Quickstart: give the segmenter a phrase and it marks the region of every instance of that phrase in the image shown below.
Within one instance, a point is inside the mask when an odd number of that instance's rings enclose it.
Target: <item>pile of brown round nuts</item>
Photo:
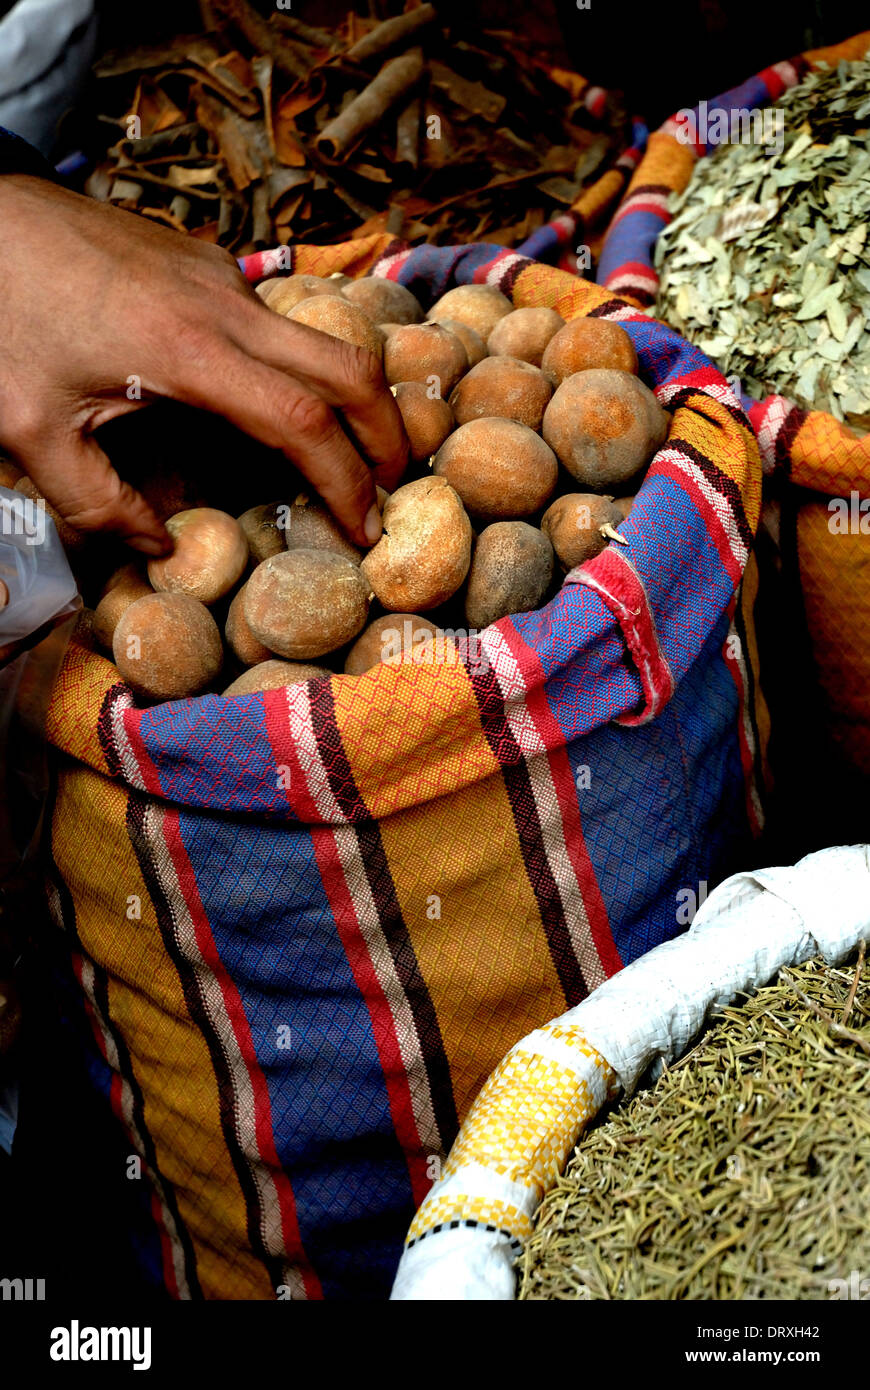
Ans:
[[[477,631],[507,615],[535,610],[556,590],[563,573],[600,553],[627,516],[644,469],[667,435],[668,416],[639,378],[633,341],[619,325],[583,317],[566,322],[550,308],[515,308],[499,290],[489,285],[460,286],[445,293],[427,314],[404,286],[384,279],[293,275],[261,282],[257,291],[272,311],[368,349],[381,360],[411,443],[407,479],[390,495],[378,489],[384,535],[365,553],[350,543],[319,498],[305,493],[251,508],[238,517],[204,505],[179,511],[166,522],[175,544],[171,554],[143,565],[133,561],[112,575],[96,605],[92,626],[95,642],[111,652],[122,678],[145,700],[162,701],[222,689],[225,695],[249,694],[339,672],[356,677],[380,662],[455,661],[455,633]]]

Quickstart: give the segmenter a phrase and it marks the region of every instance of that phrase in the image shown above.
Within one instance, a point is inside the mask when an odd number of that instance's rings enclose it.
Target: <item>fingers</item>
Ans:
[[[341,412],[366,456],[374,466],[376,481],[391,492],[407,467],[409,446],[398,407],[385,382],[380,362],[370,352],[301,324],[297,324],[263,306],[255,297],[248,312],[240,315],[231,328],[232,335],[246,353],[276,369],[292,374],[299,383]]]
[[[343,430],[335,414],[323,398],[313,394],[292,377],[254,360],[237,349],[229,349],[223,357],[212,363],[207,372],[193,365],[187,382],[176,393],[178,399],[219,414],[268,446],[281,449],[309,480],[355,543],[366,547],[378,541],[382,528],[373,475]]]
[[[42,495],[68,524],[80,532],[108,530],[121,536],[134,548],[145,554],[154,556],[166,553],[171,547],[170,539],[163,525],[143,497],[117,475],[105,454],[93,438],[71,433],[68,437],[44,439],[32,456],[19,455],[23,467]]]

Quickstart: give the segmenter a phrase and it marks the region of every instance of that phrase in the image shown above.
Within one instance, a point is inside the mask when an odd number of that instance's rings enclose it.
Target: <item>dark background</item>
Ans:
[[[466,30],[485,28],[522,32],[531,48],[570,58],[573,66],[593,83],[626,92],[632,112],[659,123],[680,106],[691,106],[732,87],[762,68],[812,47],[838,42],[866,25],[857,5],[846,0],[790,0],[789,5],[762,3],[755,0],[702,0],[666,5],[630,0],[590,0],[589,10],[578,10],[575,0],[538,0],[532,5],[509,4],[502,0],[440,0],[437,7],[442,21]],[[103,47],[128,46],[150,42],[161,36],[202,27],[197,0],[150,0],[147,5],[127,5],[114,0],[100,0]],[[384,18],[401,10],[400,0],[378,0],[349,6],[344,0],[293,0],[292,16],[325,29],[340,23],[349,9]],[[275,7],[266,0],[252,0],[258,10],[268,15]]]

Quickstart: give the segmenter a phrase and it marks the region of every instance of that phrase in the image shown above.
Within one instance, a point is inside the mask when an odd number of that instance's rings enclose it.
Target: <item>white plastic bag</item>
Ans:
[[[0,125],[24,138],[46,155],[51,153],[58,120],[74,103],[95,51],[97,24],[94,0],[20,0],[0,21]]]
[[[0,597],[6,600],[0,611],[0,647],[5,647],[25,639],[42,627],[75,607],[77,586],[53,522],[42,504],[4,487],[0,487],[0,578],[9,596],[0,591]]]

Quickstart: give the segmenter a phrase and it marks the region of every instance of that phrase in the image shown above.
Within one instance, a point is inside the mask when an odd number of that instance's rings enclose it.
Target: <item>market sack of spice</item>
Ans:
[[[396,1300],[469,1299],[608,1300],[822,1300],[853,1298],[870,1239],[868,1092],[870,1088],[870,976],[866,950],[870,924],[870,846],[824,849],[791,866],[734,875],[706,898],[687,934],[657,947],[616,975],[580,1005],[533,1031],[512,1048],[482,1088],[437,1182],[412,1222],[392,1295]],[[830,885],[836,885],[837,911],[830,911]]]
[[[341,335],[363,334],[382,355],[415,450],[408,476],[382,504],[386,534],[369,552],[350,551],[318,503],[295,482],[273,493],[241,446],[228,471],[186,464],[187,477],[165,475],[146,446],[144,486],[169,517],[174,556],[91,583],[90,604],[54,691],[47,729],[61,762],[51,833],[53,911],[68,936],[99,1044],[92,1071],[118,1106],[155,1198],[140,1247],[150,1276],[181,1297],[368,1297],[388,1294],[408,1229],[485,1078],[514,1041],[689,925],[688,901],[749,858],[763,817],[764,720],[754,666],[752,537],[762,481],[757,444],[745,421],[723,402],[724,379],[678,335],[588,282],[487,245],[409,250],[380,235],[329,247],[279,248],[247,257],[244,268],[266,302]]]
[[[818,957],[781,974],[751,998],[722,1009],[705,1036],[652,1086],[622,1104],[581,1140],[568,1168],[542,1203],[518,1273],[520,1299],[844,1300],[857,1297],[870,1257],[870,1147],[866,1123],[870,1092],[870,966],[862,943],[854,960],[837,967]]]
[[[610,231],[599,267],[600,282],[644,305],[689,337],[719,365],[756,428],[765,470],[765,505],[758,549],[770,616],[761,619],[760,638],[773,680],[769,692],[781,752],[771,751],[785,804],[784,841],[797,848],[867,836],[867,780],[870,775],[870,658],[863,636],[870,618],[870,339],[865,320],[870,299],[870,250],[866,240],[870,155],[870,33],[777,65],[732,91],[675,116],[654,134]],[[818,773],[805,777],[801,750],[811,729]]]

